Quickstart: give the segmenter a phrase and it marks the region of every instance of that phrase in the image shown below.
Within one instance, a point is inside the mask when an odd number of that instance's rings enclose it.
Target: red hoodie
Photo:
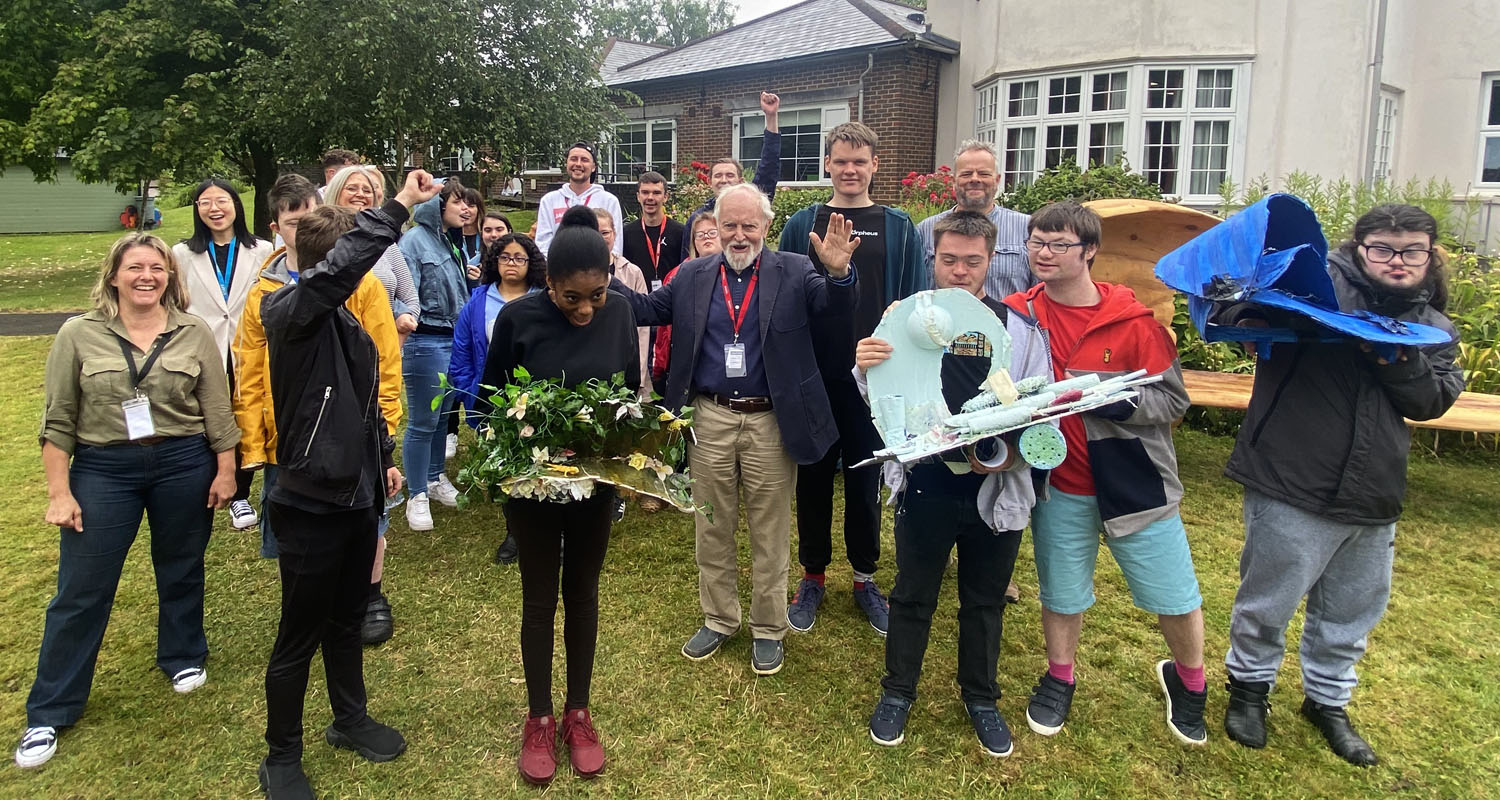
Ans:
[[[1044,283],[1006,297],[1005,304],[1036,319],[1048,336],[1056,380],[1092,372],[1115,374],[1144,369],[1152,376],[1170,369],[1176,357],[1176,349],[1169,333],[1136,298],[1132,290],[1123,285],[1095,282],[1102,299],[1097,307],[1070,307],[1053,302],[1046,296]],[[1051,486],[1069,494],[1093,496],[1095,491],[1082,415],[1072,415],[1059,421],[1069,451],[1062,465],[1050,472]]]

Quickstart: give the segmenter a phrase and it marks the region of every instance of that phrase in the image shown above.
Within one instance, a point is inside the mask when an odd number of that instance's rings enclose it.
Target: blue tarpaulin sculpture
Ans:
[[[1271,342],[1362,340],[1381,346],[1442,344],[1452,340],[1448,333],[1436,327],[1396,320],[1362,310],[1340,311],[1327,264],[1328,245],[1316,216],[1306,202],[1290,194],[1278,193],[1269,195],[1172,251],[1159,261],[1154,272],[1163,283],[1188,295],[1190,319],[1206,341],[1252,341],[1258,343],[1261,357],[1268,357]],[[1267,327],[1241,327],[1212,323],[1208,317],[1218,303],[1249,303],[1290,312],[1297,316]],[[1297,318],[1308,320],[1314,325],[1299,325]]]

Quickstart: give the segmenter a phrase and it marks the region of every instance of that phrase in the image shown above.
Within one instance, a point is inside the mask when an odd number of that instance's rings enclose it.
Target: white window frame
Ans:
[[[1394,179],[1400,123],[1402,93],[1398,90],[1382,87],[1377,115],[1375,147],[1371,155],[1373,179],[1390,182]]]
[[[993,90],[998,98],[998,119],[993,122],[994,139],[1005,163],[1010,129],[1034,128],[1036,132],[1030,176],[1007,170],[1008,164],[1001,163],[1006,189],[1032,181],[1045,168],[1048,127],[1075,125],[1078,133],[1076,160],[1081,169],[1089,168],[1091,136],[1095,124],[1123,123],[1124,141],[1119,149],[1135,172],[1146,172],[1146,126],[1148,122],[1176,122],[1179,132],[1176,159],[1166,193],[1189,205],[1216,205],[1219,201],[1217,184],[1211,192],[1191,193],[1195,124],[1206,122],[1228,122],[1229,134],[1224,154],[1223,179],[1243,178],[1251,73],[1249,61],[1140,61],[1104,62],[1086,67],[1010,75],[980,84],[975,89],[978,98]],[[1148,78],[1152,70],[1181,70],[1182,79],[1180,108],[1147,108]],[[1049,113],[1048,98],[1052,80],[1079,77],[1081,92],[1078,112]],[[1123,73],[1125,84],[1125,105],[1094,110],[1095,78],[1114,89]],[[1221,75],[1208,76],[1208,70],[1228,70],[1231,81],[1228,107],[1218,107],[1224,89],[1220,84]],[[1214,102],[1200,107],[1197,102],[1200,72],[1212,84],[1204,98]],[[1035,112],[1012,115],[1012,86],[1023,100],[1018,110]],[[1029,95],[1031,82],[1036,86],[1034,109]],[[983,129],[976,115],[976,138]],[[1500,73],[1488,77],[1500,80]],[[1500,137],[1500,126],[1493,134]]]
[[[816,111],[821,115],[818,150],[819,166],[823,164],[823,143],[829,130],[839,124],[850,121],[851,117],[848,102],[826,105],[809,105],[786,107],[779,110],[779,123],[795,112]],[[732,147],[732,157],[741,164],[742,169],[755,170],[755,162],[746,163],[746,159],[741,154],[741,134],[745,121],[751,119],[763,119],[763,112],[755,111],[735,115],[732,119],[731,139]],[[820,168],[818,181],[779,181],[777,185],[795,188],[832,186],[832,182],[826,171]],[[782,159],[787,159],[787,142],[782,124],[783,136]]]
[[[643,168],[639,172],[651,170],[659,172],[671,180],[676,167],[678,146],[676,119],[672,118],[660,118],[648,120],[637,120],[613,125],[605,139],[604,148],[607,154],[606,162],[601,165],[601,173],[618,181],[633,182],[639,174],[627,174],[621,170],[633,169],[633,165],[640,164]],[[620,162],[618,151],[614,143],[620,128],[644,126],[646,159],[639,162],[630,161]],[[653,159],[657,135],[662,129],[670,129],[671,153],[669,162],[662,162]]]
[[[987,88],[976,92],[977,98],[975,139],[995,144],[997,135],[997,123],[1003,115],[1004,108],[999,95],[999,84],[992,84]]]
[[[1487,142],[1500,140],[1500,124],[1491,124],[1491,115],[1500,115],[1500,108],[1493,107],[1492,101],[1496,84],[1500,84],[1500,71],[1482,74],[1480,86],[1479,130],[1476,163],[1475,182],[1476,186],[1488,188],[1500,188],[1500,174],[1493,180],[1485,180],[1484,171]]]

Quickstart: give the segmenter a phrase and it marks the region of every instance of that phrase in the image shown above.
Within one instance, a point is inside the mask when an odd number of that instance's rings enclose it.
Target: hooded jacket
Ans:
[[[237,371],[233,406],[236,422],[242,433],[239,448],[242,464],[248,468],[267,463],[276,464],[277,432],[269,379],[266,333],[261,314],[264,297],[290,284],[291,279],[284,247],[271,254],[247,295],[243,314],[233,344],[233,352]],[[374,341],[379,354],[379,404],[390,432],[393,436],[402,419],[401,395],[402,391],[401,351],[386,291],[382,283],[371,274],[367,274],[344,305]]]
[[[886,245],[884,271],[885,305],[926,288],[925,261],[922,243],[908,214],[900,209],[886,206],[885,211]],[[810,245],[809,236],[822,204],[815,203],[797,212],[787,220],[781,232],[778,247],[782,251],[808,255]]]
[[[1381,525],[1395,522],[1401,516],[1411,435],[1403,417],[1421,421],[1439,417],[1451,407],[1465,386],[1462,371],[1456,364],[1457,342],[1405,350],[1407,360],[1381,366],[1353,342],[1305,342],[1273,344],[1269,359],[1258,360],[1250,404],[1224,473],[1234,481],[1270,497],[1337,522],[1360,525]],[[1429,305],[1429,291],[1407,296],[1392,295],[1374,286],[1346,249],[1329,253],[1329,272],[1341,310],[1349,312],[1363,309],[1405,321],[1417,322],[1456,333],[1448,318]]]
[[[1177,514],[1182,492],[1171,434],[1172,425],[1190,406],[1174,344],[1169,334],[1127,286],[1095,282],[1101,296],[1100,309],[1090,321],[1065,364],[1054,361],[1054,377],[1061,378],[1094,373],[1106,379],[1141,369],[1164,378],[1159,382],[1136,387],[1139,398],[1081,414],[1097,503],[1106,534],[1117,537],[1130,534]],[[1007,305],[1036,319],[1046,329],[1049,323],[1045,305],[1036,301],[1046,288],[1043,283],[1005,299]]]
[[[574,204],[580,204],[593,209],[604,208],[610,212],[617,233],[624,230],[622,210],[618,199],[600,184],[594,182],[581,194],[576,194],[566,181],[560,188],[545,194],[539,202],[537,216],[537,234],[534,241],[544,254],[548,252],[552,238],[556,233],[563,213]],[[618,256],[623,252],[623,236],[617,235],[611,251]]]
[[[415,206],[411,214],[414,224],[399,240],[399,249],[409,268],[417,290],[419,307],[416,311],[419,325],[451,331],[469,294],[466,278],[466,266],[449,242],[443,229],[441,195]]]

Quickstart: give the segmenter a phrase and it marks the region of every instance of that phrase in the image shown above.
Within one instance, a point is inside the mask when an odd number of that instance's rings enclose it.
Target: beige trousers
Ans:
[[[786,610],[792,500],[796,481],[796,464],[784,448],[774,412],[742,413],[722,407],[702,396],[693,402],[695,443],[689,453],[695,503],[712,505],[713,522],[701,514],[695,515],[696,558],[699,569],[700,599],[708,628],[729,635],[741,628],[736,537],[742,488],[752,554],[752,583],[750,626],[752,637],[782,640],[788,629]]]

